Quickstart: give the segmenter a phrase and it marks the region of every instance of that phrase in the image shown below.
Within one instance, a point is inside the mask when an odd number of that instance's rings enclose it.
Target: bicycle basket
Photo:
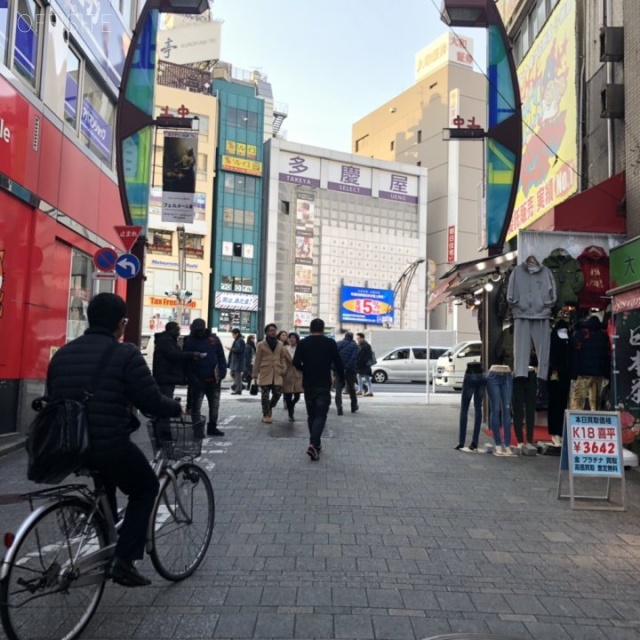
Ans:
[[[201,455],[202,443],[205,433],[205,427],[206,417],[197,415],[186,415],[179,418],[157,418],[148,422],[148,432],[155,452],[162,450],[167,459],[178,460],[185,458],[194,458]]]

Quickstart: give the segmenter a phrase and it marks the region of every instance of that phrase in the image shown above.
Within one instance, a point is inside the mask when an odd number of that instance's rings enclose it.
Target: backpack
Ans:
[[[117,343],[107,348],[101,359],[89,385],[86,389],[82,401],[63,399],[50,400],[45,397],[34,400],[32,406],[38,413],[29,427],[26,445],[28,456],[28,479],[37,483],[56,484],[62,481],[69,475],[87,464],[91,452],[87,416],[87,405],[90,400],[110,358],[118,345]]]
[[[377,364],[377,361],[376,356],[374,351],[372,349],[371,354],[371,355],[367,363],[367,366],[371,367]]]

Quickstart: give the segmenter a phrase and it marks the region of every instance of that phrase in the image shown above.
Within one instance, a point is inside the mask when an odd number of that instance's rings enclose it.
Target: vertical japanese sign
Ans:
[[[298,198],[296,202],[295,264],[294,295],[294,326],[308,326],[312,319],[313,269],[313,251],[315,203],[312,199]]]
[[[451,263],[455,262],[455,225],[449,225],[447,232],[447,263]]]
[[[640,309],[636,309],[616,313],[616,333],[618,337],[616,343],[617,395],[617,402],[624,407],[622,418],[624,430],[623,435],[625,442],[630,443],[636,438],[640,429]]]
[[[518,69],[524,123],[522,160],[519,189],[507,239],[513,237],[519,229],[527,226],[577,191],[577,133],[576,62],[576,0],[562,0],[552,14]]]
[[[194,208],[197,150],[197,134],[192,132],[172,131],[166,131],[164,135],[163,166],[162,222],[193,223],[195,214]]]

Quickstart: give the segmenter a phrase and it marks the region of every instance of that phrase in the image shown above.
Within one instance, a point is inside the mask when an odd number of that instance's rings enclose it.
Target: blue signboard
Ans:
[[[82,101],[81,131],[89,141],[91,149],[102,159],[108,164],[111,164],[113,132],[111,125],[103,119],[86,97]]]
[[[130,279],[134,277],[139,273],[141,265],[137,257],[133,254],[125,253],[120,256],[117,260],[115,266],[116,273],[121,277],[126,279]]]
[[[393,323],[394,315],[394,294],[392,290],[386,289],[372,289],[347,286],[343,285],[341,291],[340,318],[341,322],[349,322],[365,324],[378,324]]]

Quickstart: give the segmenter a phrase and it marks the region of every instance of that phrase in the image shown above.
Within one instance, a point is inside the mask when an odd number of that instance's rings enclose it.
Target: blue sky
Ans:
[[[413,84],[415,54],[448,29],[440,20],[438,10],[443,0],[272,0],[214,0],[212,9],[215,18],[225,21],[222,30],[222,59],[242,69],[257,69],[266,74],[273,87],[275,101],[288,104],[289,115],[282,127],[290,140],[349,152],[351,144],[351,124]],[[484,65],[485,55],[485,31],[477,30],[461,30],[475,39],[475,58]]]

